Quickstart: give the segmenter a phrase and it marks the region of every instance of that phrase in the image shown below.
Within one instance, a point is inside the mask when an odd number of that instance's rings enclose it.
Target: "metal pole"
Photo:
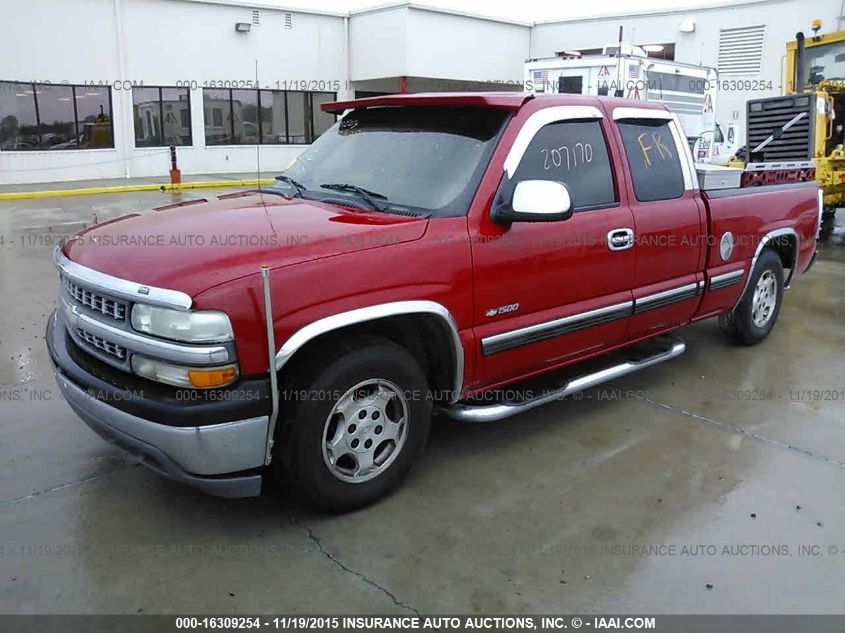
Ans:
[[[265,320],[266,324],[271,394],[271,407],[266,442],[265,465],[269,465],[272,458],[272,451],[274,440],[274,434],[278,416],[279,405],[278,378],[275,365],[276,348],[275,343],[270,286],[270,266],[262,265],[261,270],[262,281],[264,296]]]
[[[623,77],[624,75],[622,68],[623,61],[622,60],[623,34],[623,26],[620,24],[618,32],[617,66],[617,88],[614,92],[614,96],[619,97],[624,97]]]
[[[178,168],[177,162],[176,147],[172,144],[169,149],[170,153],[170,159],[171,165],[170,172],[171,184],[181,184],[181,172]]]
[[[794,92],[799,93],[803,92],[805,85],[804,79],[805,79],[806,52],[805,37],[803,32],[796,33],[796,51],[794,61]]]

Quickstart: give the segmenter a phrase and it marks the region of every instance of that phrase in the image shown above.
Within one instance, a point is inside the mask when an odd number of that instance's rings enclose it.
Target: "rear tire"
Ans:
[[[364,337],[345,342],[332,352],[299,366],[294,383],[282,394],[287,418],[284,431],[277,441],[278,455],[277,470],[285,486],[307,504],[331,512],[344,512],[368,505],[387,495],[404,479],[426,442],[429,432],[432,410],[426,377],[416,360],[402,347],[382,338]]]
[[[778,254],[770,250],[763,250],[751,275],[746,290],[735,309],[719,317],[719,324],[732,343],[751,345],[761,342],[771,332],[778,317],[783,295],[783,265]]]

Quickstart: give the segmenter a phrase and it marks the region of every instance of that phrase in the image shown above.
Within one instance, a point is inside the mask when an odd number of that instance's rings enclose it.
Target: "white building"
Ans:
[[[837,30],[838,3],[831,0],[792,0],[746,1],[712,8],[548,22],[514,22],[405,3],[342,14],[281,9],[275,5],[216,0],[29,0],[15,4],[0,25],[0,184],[166,175],[169,168],[168,146],[175,143],[182,174],[256,172],[274,173],[281,170],[333,120],[318,108],[323,101],[375,93],[409,91],[505,89],[520,90],[525,59],[549,56],[571,49],[594,49],[616,41],[620,24],[627,44],[661,44],[676,60],[718,67],[724,84],[717,97],[717,121],[743,121],[746,99],[781,93],[784,46],[800,29],[808,33],[810,18],[822,18],[825,31]]]

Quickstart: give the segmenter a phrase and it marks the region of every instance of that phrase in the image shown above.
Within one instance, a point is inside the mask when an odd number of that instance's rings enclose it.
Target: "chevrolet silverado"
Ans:
[[[434,412],[462,421],[495,421],[680,355],[686,346],[671,333],[695,321],[716,317],[731,340],[747,345],[762,341],[774,327],[786,288],[810,267],[815,255],[821,200],[813,182],[703,191],[678,118],[662,106],[615,98],[501,93],[384,96],[323,105],[340,118],[267,188],[178,203],[91,226],[56,250],[54,258],[60,281],[58,307],[47,323],[47,341],[59,385],[69,406],[96,432],[159,473],[214,494],[231,497],[258,495],[264,478],[276,478],[309,503],[335,512],[357,508],[384,496],[402,480],[423,449]]]

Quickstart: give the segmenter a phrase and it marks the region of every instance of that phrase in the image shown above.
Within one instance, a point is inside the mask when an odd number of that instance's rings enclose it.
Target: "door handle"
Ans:
[[[618,229],[614,229],[608,232],[607,239],[608,248],[613,251],[626,250],[634,245],[634,233],[632,229],[628,228],[620,228]]]

